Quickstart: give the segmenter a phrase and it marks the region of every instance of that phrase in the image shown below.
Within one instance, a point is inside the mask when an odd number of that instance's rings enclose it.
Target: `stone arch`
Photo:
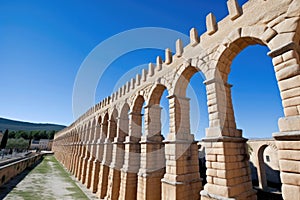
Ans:
[[[88,123],[84,122],[83,122],[81,127],[80,130],[80,146],[79,153],[78,164],[76,176],[80,182],[81,181],[82,181],[83,175],[82,177],[83,173],[81,172],[85,172],[84,167],[84,160],[86,153],[86,146],[88,127]]]
[[[91,132],[92,136],[91,134],[91,141],[90,139],[91,142],[95,140],[96,136],[96,119],[94,118],[90,119],[92,120],[91,125],[91,130],[92,128]]]
[[[107,120],[108,124],[107,134],[103,144],[103,159],[102,159],[100,171],[99,176],[99,183],[98,187],[99,191],[99,196],[102,200],[107,194],[107,192],[109,185],[108,186],[109,167],[111,163],[112,159],[112,143],[117,134],[117,124],[118,112],[116,108],[113,108],[109,114],[109,112],[105,115],[109,116],[109,119]]]
[[[128,114],[130,110],[130,108],[127,102],[125,102],[120,106],[119,115],[117,119],[117,124],[118,124],[116,137],[114,139],[112,153],[112,161],[110,165],[108,180],[108,186],[107,193],[105,199],[118,199],[119,195],[120,187],[121,173],[121,169],[124,163],[125,143],[124,145],[125,138],[128,134],[129,126],[129,121]]]
[[[138,199],[161,199],[161,192],[162,188],[161,181],[165,173],[165,156],[164,145],[162,142],[164,138],[161,134],[161,110],[160,101],[164,91],[168,88],[161,84],[155,84],[151,89],[149,93],[148,100],[145,107],[145,135],[142,136],[141,143],[141,155],[140,168],[138,174],[138,188],[137,192],[138,196]],[[155,162],[152,161],[155,160]]]
[[[275,152],[275,156],[274,153],[272,157],[272,153],[271,155],[271,159],[268,161],[266,162],[270,162],[270,160],[276,160],[278,159],[278,150],[274,142],[270,141],[267,141],[257,147],[255,150],[256,157],[257,161],[257,170],[258,184],[261,189],[268,191],[269,185],[268,186],[268,181],[267,171],[269,171],[269,173],[272,172],[272,179],[276,181],[276,174],[273,173],[277,173],[278,173],[278,169],[269,168],[270,166],[267,167],[265,161],[264,154],[266,150],[268,147],[273,151]],[[271,166],[275,164],[276,165],[278,164],[279,166],[279,163],[273,162],[273,164],[271,164]],[[278,180],[281,182],[279,175],[277,174],[278,176]],[[273,157],[276,156],[277,158],[277,159]]]
[[[266,190],[268,186],[267,184],[267,180],[265,168],[264,164],[265,165],[264,161],[263,154],[265,150],[268,146],[267,144],[264,144],[260,146],[257,152],[258,166],[257,172],[258,177],[259,187],[263,189],[264,190]]]
[[[96,141],[100,140],[101,136],[101,129],[102,125],[101,127],[102,123],[102,116],[100,115],[98,116],[96,116],[96,136],[95,140],[98,140]]]
[[[160,102],[161,97],[165,89],[166,90],[169,92],[168,88],[165,85],[161,84],[155,84],[151,89],[149,95],[149,97],[146,103],[146,104],[150,106],[153,105],[158,105]]]
[[[140,95],[144,91],[140,91],[135,97],[131,106],[131,110],[129,114],[129,133],[125,141],[125,148],[124,163],[121,170],[121,178],[119,198],[122,199],[136,199],[137,197],[138,176],[137,174],[140,167],[140,158],[141,146],[140,142],[142,134],[142,117],[141,113],[143,105],[145,101],[144,96]],[[131,185],[129,191],[127,185]]]
[[[212,13],[206,17],[207,32],[199,37],[195,28],[190,31],[190,44],[184,48],[180,39],[176,43],[176,53],[173,57],[171,53],[167,48],[165,62],[158,56],[156,67],[151,64],[148,71],[146,70],[128,83],[110,97],[105,99],[76,120],[75,124],[80,127],[79,139],[86,129],[84,124],[93,112],[102,112],[101,125],[104,120],[105,109],[112,107],[114,103],[122,102],[127,95],[132,97],[139,94],[148,101],[149,89],[153,83],[165,85],[170,93],[170,112],[173,118],[170,124],[170,136],[165,142],[167,148],[169,162],[167,174],[162,181],[165,186],[163,199],[199,199],[198,183],[192,184],[190,180],[198,176],[194,171],[187,171],[194,168],[193,163],[188,163],[191,159],[190,149],[179,161],[176,156],[185,144],[194,140],[189,132],[189,127],[183,125],[188,124],[184,117],[188,114],[180,111],[189,110],[189,103],[185,96],[185,85],[175,84],[192,75],[183,72],[192,65],[201,70],[206,76],[206,87],[208,99],[210,126],[207,130],[204,142],[206,146],[208,171],[209,179],[201,198],[206,199],[214,198],[255,199],[249,183],[247,171],[247,158],[241,131],[236,129],[231,100],[230,86],[227,82],[231,61],[241,49],[251,44],[260,44],[268,46],[271,51],[268,55],[272,56],[284,108],[285,117],[279,120],[280,133],[274,135],[281,156],[280,160],[283,180],[283,195],[285,199],[297,198],[299,189],[299,179],[290,177],[300,174],[296,169],[299,146],[300,113],[299,106],[299,83],[300,79],[299,60],[299,34],[300,28],[299,24],[300,6],[299,0],[282,1],[278,0],[270,1],[249,1],[240,8],[236,0],[227,0],[229,15],[218,23]],[[131,111],[130,116],[130,136],[126,137],[125,145],[127,153],[124,157],[127,161],[122,170],[122,185],[120,191],[122,199],[136,199],[130,195],[135,190],[128,186],[134,186],[136,167],[140,167],[131,153],[138,149],[141,141],[137,139],[133,140],[139,134],[133,124],[134,106],[129,98]],[[69,140],[63,135],[70,130],[65,129],[56,135],[57,149],[55,153],[64,163],[65,147]],[[78,157],[82,155],[82,143],[78,144]],[[104,145],[101,139],[98,144],[99,148]],[[174,186],[177,182],[181,185]],[[179,69],[175,75],[175,69]]]
[[[182,97],[185,97],[186,95],[186,90],[191,78],[195,73],[200,72],[202,76],[203,74],[204,79],[206,79],[206,77],[204,73],[197,67],[190,65],[185,65],[187,66],[182,66],[176,73],[175,78],[173,84],[174,85],[173,90],[170,91],[170,95],[174,95]]]
[[[278,147],[277,147],[275,142],[273,141],[267,141],[266,144],[271,147],[274,151],[278,151]]]
[[[299,24],[300,24],[298,17],[293,17],[288,19],[284,19],[276,25],[257,25],[235,29],[223,41],[214,54],[215,60],[215,66],[212,70],[213,72],[209,79],[215,82],[225,83],[226,87],[222,90],[226,90],[228,78],[230,71],[231,63],[238,54],[247,47],[253,45],[262,45],[267,47],[270,51],[268,54],[273,60],[274,69],[280,91],[282,103],[284,110],[285,116],[300,114],[296,110],[296,105],[290,105],[284,102],[284,96],[283,91],[292,88],[296,88],[295,83],[292,83],[288,86],[283,88],[280,83],[284,80],[288,81],[300,74],[299,65],[299,42],[300,38],[296,33],[300,28]],[[225,99],[230,102],[232,101],[227,95]]]
[[[97,123],[100,124],[102,123],[102,116],[100,114],[97,119]]]
[[[232,62],[237,55],[247,47],[253,45],[262,45],[267,47],[271,50],[270,40],[277,35],[276,31],[273,32],[265,25],[255,25],[257,26],[245,27],[236,29],[231,32],[223,41],[218,48],[214,54],[215,60],[215,65],[212,70],[213,72],[209,74],[209,79],[205,82],[207,90],[208,98],[209,113],[210,123],[210,127],[220,127],[221,129],[218,133],[210,134],[210,136],[218,135],[220,136],[225,134],[227,135],[239,137],[241,136],[241,131],[236,130],[236,126],[233,108],[232,105],[231,90],[231,86],[228,82],[228,75],[230,74]],[[271,31],[273,34],[270,34]]]
[[[86,135],[87,125],[85,122],[82,126],[81,131],[81,141],[84,142],[85,142]]]
[[[134,99],[132,104],[131,107],[131,111],[135,113],[140,113],[142,109],[143,104],[145,101],[145,100],[144,96],[140,95],[137,95]]]
[[[274,62],[274,55],[283,53],[291,48],[287,42],[292,42],[292,40],[286,41],[286,39],[282,40],[277,39],[282,37],[282,33],[278,34],[274,29],[259,24],[258,26],[245,27],[234,30],[223,42],[218,48],[215,54],[216,61],[213,76],[209,78],[206,82],[208,97],[210,127],[207,131],[207,137],[229,137],[238,141],[234,146],[238,144],[239,148],[242,150],[240,155],[237,153],[230,154],[225,152],[224,155],[225,159],[231,155],[240,156],[245,158],[244,161],[239,161],[245,166],[244,168],[236,169],[237,173],[242,173],[244,169],[248,170],[248,163],[244,162],[247,160],[245,141],[242,137],[242,131],[237,129],[232,103],[231,92],[231,85],[227,83],[232,61],[238,54],[248,46],[257,44],[266,46],[272,51],[268,54],[273,58],[273,64],[275,65],[276,77],[280,88],[280,76],[286,76],[278,74],[278,66],[276,69],[276,62]],[[240,193],[228,195],[231,197],[236,197],[251,193],[251,179],[246,180],[243,184],[248,185],[248,189],[245,190],[243,195],[241,190]],[[211,158],[216,155],[209,148],[208,163],[215,162]],[[266,184],[266,179],[262,176],[265,176],[264,169],[260,167],[262,180],[264,188]],[[212,176],[213,175],[208,173],[209,183],[205,188],[206,191],[211,185],[211,178],[217,178]],[[223,139],[218,139],[223,142],[224,149],[227,145],[233,145]],[[214,170],[214,167],[208,164],[210,172]],[[227,163],[224,163],[224,171],[227,167]],[[261,150],[262,154],[264,149],[268,146],[264,146]],[[280,89],[281,95],[282,97],[282,90]],[[206,141],[211,141],[211,139],[207,139]],[[251,195],[255,195],[253,191]],[[282,65],[283,69],[286,66]]]
[[[130,131],[131,136],[136,137],[137,140],[140,140],[142,133],[142,116],[141,112],[142,112],[143,105],[145,101],[144,97],[141,95],[137,95],[133,102],[132,109],[131,107],[130,119],[131,121],[129,129]]]
[[[191,66],[193,65],[187,64],[189,65],[182,66],[176,73],[174,81],[172,91],[171,89],[168,99],[169,97],[170,108],[171,108],[175,110],[170,110],[170,115],[172,112],[176,114],[173,116],[173,120],[171,116],[170,117],[170,133],[190,133],[190,103],[189,101],[190,99],[186,97],[186,94],[187,88],[190,82],[190,80],[193,76],[195,74],[198,72],[200,73],[204,80],[206,80],[205,74],[203,74],[199,67]],[[195,138],[191,137],[190,136],[190,140],[193,140]],[[173,105],[171,104],[175,104],[175,106]]]
[[[92,133],[92,122],[90,119],[87,123],[86,134],[87,135],[86,138],[86,142],[88,143],[90,141]]]
[[[98,189],[99,175],[100,162],[102,161],[103,152],[102,151],[102,145],[100,145],[102,137],[103,137],[102,131],[103,125],[102,127],[103,117],[102,115],[96,115],[95,119],[96,123],[96,135],[94,140],[94,144],[95,160],[93,161],[92,168],[92,173],[90,183],[91,181],[91,189],[94,194],[97,190]]]
[[[116,137],[117,133],[117,124],[118,112],[116,108],[114,108],[111,113],[110,115],[109,122],[109,133],[108,138],[112,139],[111,140]]]
[[[238,28],[234,30],[224,39],[222,43],[218,48],[214,55],[216,64],[212,78],[211,76],[209,79],[216,79],[225,83],[227,83],[228,75],[230,72],[231,63],[237,55],[247,47],[253,45],[261,45],[266,46],[270,49],[266,40],[270,40],[262,37],[267,27],[262,25],[257,25],[248,27]],[[271,37],[274,37],[275,32]]]
[[[173,82],[173,80],[169,80],[165,77],[163,76],[159,78],[158,78],[155,83],[152,87],[149,93],[149,98],[153,92],[153,89],[154,91],[157,85],[162,85],[166,88],[168,92],[171,91],[172,86]]]
[[[91,183],[92,179],[91,179],[93,167],[93,163],[95,159],[96,155],[96,150],[95,139],[97,134],[96,125],[96,118],[94,117],[90,119],[91,124],[90,133],[88,149],[87,161],[86,178],[85,182],[88,189],[89,188],[91,187]]]
[[[199,199],[198,195],[202,186],[199,171],[198,150],[196,142],[194,141],[194,137],[190,132],[190,104],[189,100],[186,96],[186,90],[191,78],[196,72],[200,71],[199,68],[192,66],[188,63],[184,63],[174,75],[173,87],[168,96],[169,102],[170,127],[170,132],[165,141],[165,149],[166,171],[162,180],[162,199],[168,199],[170,195],[174,198],[171,191],[177,187],[171,183],[173,182],[181,182],[182,190],[187,191],[183,194],[176,194],[176,199],[186,198]],[[193,177],[193,181],[187,176],[187,174]],[[188,197],[183,195],[187,195],[188,192]],[[177,178],[170,178],[175,177]]]
[[[103,116],[101,125],[102,129],[101,134],[102,134],[101,138],[103,138],[103,139],[107,137],[108,133],[108,124],[109,116],[108,112],[105,112],[104,116]]]
[[[162,135],[161,128],[161,111],[162,107],[160,105],[160,101],[165,90],[169,93],[169,91],[165,85],[161,84],[154,84],[150,91],[148,99],[146,103],[145,110],[145,134],[147,138],[149,140],[152,136],[155,141],[154,137],[158,137],[158,141],[161,141]]]
[[[124,103],[121,107],[120,113],[119,116],[120,123],[119,124],[117,135],[118,139],[124,141],[125,138],[128,134],[129,128],[128,123],[129,125],[129,118],[128,114],[130,110],[129,104],[128,103]]]
[[[81,174],[80,178],[82,183],[85,184],[86,182],[87,168],[88,162],[90,155],[91,150],[91,146],[92,128],[92,122],[93,121],[89,120],[85,123],[84,136],[85,134],[83,144],[84,145],[81,162]]]

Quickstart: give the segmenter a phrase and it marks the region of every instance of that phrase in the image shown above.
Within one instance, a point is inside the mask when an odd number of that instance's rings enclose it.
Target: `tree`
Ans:
[[[7,145],[8,137],[8,129],[6,129],[6,130],[1,141],[0,148],[1,149],[5,149],[6,145]]]
[[[40,134],[40,139],[47,139],[48,138],[47,131],[45,130],[43,131],[41,131]]]
[[[28,141],[22,138],[16,139],[12,139],[14,138],[8,140],[6,148],[13,149],[19,149],[19,150],[23,149],[27,149],[28,145]]]
[[[57,131],[53,130],[49,132],[48,135],[48,139],[53,139],[56,132]]]
[[[16,134],[16,132],[14,131],[9,131],[8,138],[15,138]]]

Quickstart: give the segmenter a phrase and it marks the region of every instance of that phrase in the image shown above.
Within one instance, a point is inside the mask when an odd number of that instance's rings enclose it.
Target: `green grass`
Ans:
[[[7,199],[15,199],[16,197],[20,197],[25,200],[41,199],[46,200],[52,200],[59,199],[52,194],[50,189],[45,186],[46,181],[45,179],[50,177],[55,177],[59,176],[62,180],[70,185],[66,189],[68,193],[63,196],[69,199],[73,199],[88,200],[88,198],[71,178],[70,174],[66,171],[64,169],[55,158],[54,156],[45,156],[42,162],[33,169],[27,176],[31,175],[31,181],[29,185],[22,189],[17,187],[12,190],[9,194]],[[53,180],[53,184],[55,184],[55,180]]]
[[[36,199],[36,195],[32,192],[30,191],[15,191],[14,194],[18,196],[23,198],[25,200],[31,200]]]

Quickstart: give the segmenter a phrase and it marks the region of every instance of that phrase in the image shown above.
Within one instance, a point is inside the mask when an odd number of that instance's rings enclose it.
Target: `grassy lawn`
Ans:
[[[76,184],[71,178],[69,173],[65,171],[63,167],[57,161],[54,156],[45,156],[42,162],[31,171],[13,190],[9,193],[5,199],[10,200],[20,199],[29,200],[40,199],[44,200],[67,199],[73,199],[88,200],[88,198]]]

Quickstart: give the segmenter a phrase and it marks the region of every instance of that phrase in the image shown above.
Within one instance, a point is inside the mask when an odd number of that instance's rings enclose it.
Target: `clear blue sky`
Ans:
[[[159,27],[171,29],[188,34],[191,27],[196,27],[201,35],[205,30],[205,17],[210,12],[214,13],[218,21],[225,17],[228,13],[225,0],[207,1],[198,0],[174,1],[132,1],[111,1],[89,0],[85,1],[69,0],[0,0],[0,70],[1,84],[0,117],[36,122],[49,122],[67,125],[74,121],[72,111],[72,95],[74,82],[78,71],[82,63],[87,56],[99,43],[116,34],[130,29],[144,27]],[[232,89],[233,100],[238,127],[243,129],[246,137],[270,137],[272,133],[278,131],[277,124],[278,117],[283,116],[279,94],[270,58],[265,54],[269,51],[266,47],[254,46],[246,49],[237,56],[233,63],[229,81],[234,85]],[[163,51],[147,49],[132,52],[122,56],[111,64],[99,83],[96,95],[97,102],[111,93],[115,84],[123,75],[134,67],[150,62],[155,62],[156,55],[163,55]],[[191,79],[191,87],[196,91],[199,102],[200,112],[192,113],[192,130],[198,139],[204,136],[204,129],[208,126],[205,90],[201,76],[197,74]],[[195,118],[200,119],[200,124],[193,122]],[[173,49],[175,41],[169,44]],[[240,5],[247,0],[239,0]],[[103,84],[109,80],[109,84]]]

